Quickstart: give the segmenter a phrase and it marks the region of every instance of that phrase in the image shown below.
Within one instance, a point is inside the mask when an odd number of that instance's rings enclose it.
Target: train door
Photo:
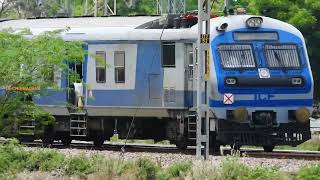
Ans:
[[[163,77],[163,98],[164,106],[171,107],[185,107],[184,101],[185,77],[184,69],[185,59],[185,44],[176,42],[162,42],[162,64],[164,76]]]
[[[83,64],[81,63],[73,63],[68,65],[71,71],[68,75],[68,82],[69,90],[67,91],[68,93],[68,103],[75,106],[78,106],[78,102],[77,95],[84,96],[83,90],[84,85],[83,84]],[[81,94],[75,92],[77,88],[78,90],[76,91],[82,91],[79,93]],[[80,82],[82,85],[79,87]],[[75,80],[76,79],[78,80]]]
[[[185,98],[186,106],[191,107],[193,107],[194,97],[193,98],[194,86],[194,69],[195,65],[194,58],[193,44],[189,43],[191,44],[186,44],[186,48],[185,67]]]

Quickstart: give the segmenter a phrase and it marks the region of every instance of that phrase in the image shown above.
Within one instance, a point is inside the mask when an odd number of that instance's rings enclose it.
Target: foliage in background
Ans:
[[[24,119],[35,119],[38,125],[43,126],[54,122],[53,117],[38,107],[32,100],[36,100],[41,96],[56,90],[61,79],[57,72],[65,72],[76,79],[75,73],[69,70],[66,62],[71,63],[78,59],[82,61],[85,53],[80,42],[66,42],[57,34],[62,31],[52,32],[48,32],[32,38],[29,36],[30,32],[26,30],[19,33],[8,30],[0,33],[0,87],[5,88],[24,88],[37,87],[41,90],[5,90],[0,90],[0,135],[7,135],[14,134],[17,129],[16,124],[20,124]]]

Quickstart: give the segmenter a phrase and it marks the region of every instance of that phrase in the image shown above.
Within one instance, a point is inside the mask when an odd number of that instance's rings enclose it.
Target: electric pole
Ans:
[[[98,11],[98,4],[97,0],[94,0],[94,17],[97,17]]]
[[[161,15],[164,14],[181,14],[185,13],[186,9],[186,0],[156,0],[157,6],[157,13]]]
[[[100,6],[102,5],[99,6],[99,1],[97,0],[89,0],[85,0],[83,5],[84,11],[84,15],[88,16],[86,15],[92,14],[92,8],[93,10],[93,14],[96,18],[99,14],[99,11],[102,10],[104,15],[106,16],[111,14],[112,15],[116,15],[117,7],[117,0],[113,0],[113,9],[111,9],[110,4],[109,6],[111,0],[104,0],[102,4],[104,5]],[[92,3],[89,3],[89,1],[91,2],[93,1],[93,7],[89,7],[89,4],[92,4]],[[91,11],[89,14],[89,9],[91,9]]]
[[[197,75],[198,73],[197,82],[197,128],[196,135],[197,133],[196,142],[196,153],[197,159],[202,159],[207,160],[209,155],[209,117],[208,94],[210,86],[209,85],[209,77],[205,77],[205,73],[210,76],[209,70],[210,58],[209,59],[210,53],[210,45],[209,47],[210,39],[210,14],[211,16],[210,0],[198,0],[198,40],[197,47],[198,45],[198,50]],[[204,97],[202,96],[204,92]]]
[[[88,0],[85,0],[84,5],[84,15],[87,16],[88,14]]]

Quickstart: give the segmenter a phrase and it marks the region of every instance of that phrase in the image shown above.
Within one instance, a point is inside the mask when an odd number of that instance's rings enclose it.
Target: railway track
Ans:
[[[50,148],[63,149],[77,149],[90,150],[105,151],[109,151],[130,152],[142,152],[163,153],[179,153],[184,154],[195,155],[195,150],[191,148],[185,149],[186,150],[181,150],[177,149],[174,145],[155,145],[149,144],[151,145],[143,144],[128,144],[124,145],[123,143],[106,143],[101,147],[97,147],[92,144],[93,143],[83,142],[77,142],[73,143],[68,146],[63,145],[63,144],[58,142],[54,142],[50,147]],[[22,144],[27,146],[28,147],[44,147],[41,141],[35,141],[33,142],[23,142]]]
[[[320,160],[320,152],[316,151],[306,151],[288,150],[275,150],[272,152],[265,152],[261,149],[244,149],[240,151],[245,156],[259,158],[265,158],[284,159],[292,159],[311,160]]]
[[[92,143],[84,142],[74,142],[69,146],[65,146],[61,143],[55,141],[49,148],[62,149],[77,149],[88,150],[107,151],[130,152],[140,152],[163,153],[170,153],[191,155],[195,155],[195,147],[190,147],[184,150],[177,149],[174,145],[164,145],[130,144],[125,145],[121,143],[106,143],[101,147],[95,147]],[[265,152],[261,149],[244,148],[240,150],[240,155],[246,157],[262,158],[279,159],[290,159],[313,160],[320,160],[320,152],[316,151],[308,151],[286,150],[275,150],[272,152]],[[235,153],[231,148],[222,147],[220,153],[210,154],[216,156],[229,155]],[[23,142],[22,144],[28,147],[40,147],[38,148],[44,147],[41,141],[36,141],[32,142]],[[3,144],[6,140],[0,140]]]

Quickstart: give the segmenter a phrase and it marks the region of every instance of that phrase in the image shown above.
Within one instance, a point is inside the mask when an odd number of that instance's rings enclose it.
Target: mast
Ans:
[[[209,108],[208,103],[209,81],[209,77],[205,77],[205,68],[208,72],[210,60],[209,57],[210,47],[209,45],[210,41],[210,14],[211,16],[210,0],[198,0],[198,41],[197,45],[198,49],[197,75],[198,73],[197,82],[197,126],[196,135],[197,133],[196,142],[196,153],[197,159],[204,159],[204,160],[208,159],[209,153]],[[204,147],[202,150],[202,146]]]

